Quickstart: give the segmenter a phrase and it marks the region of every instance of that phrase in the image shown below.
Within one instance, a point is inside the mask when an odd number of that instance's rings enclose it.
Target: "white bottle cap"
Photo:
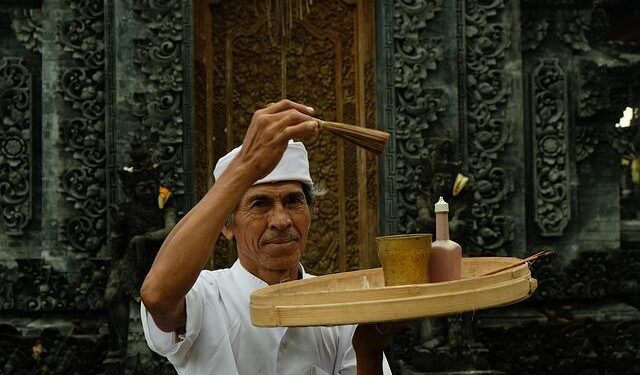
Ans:
[[[449,211],[449,207],[447,201],[446,203],[441,195],[439,199],[439,200],[435,205],[435,213],[442,212],[447,212]]]

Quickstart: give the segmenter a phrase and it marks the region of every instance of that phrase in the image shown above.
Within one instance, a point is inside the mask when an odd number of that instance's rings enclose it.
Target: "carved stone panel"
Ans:
[[[192,37],[190,1],[134,1],[142,10],[132,13],[130,0],[64,0],[30,1],[0,3],[0,313],[0,373],[123,373],[136,367],[131,364],[103,361],[107,352],[108,337],[105,292],[111,261],[107,252],[107,208],[117,190],[116,182],[106,174],[117,164],[118,154],[126,154],[131,119],[142,119],[149,135],[157,135],[158,161],[178,159],[177,167],[167,179],[184,181],[175,195],[183,205],[189,205],[189,174],[193,158],[190,152],[191,99],[190,42]],[[153,41],[139,49],[151,57],[146,60],[133,55],[137,48],[115,20],[133,25],[137,37]],[[144,111],[133,114],[133,95],[127,98],[129,83],[142,93]],[[116,75],[116,66],[125,67],[127,74]],[[148,85],[142,85],[137,77],[143,77]]]
[[[393,144],[387,151],[384,164],[383,205],[384,209],[383,228],[387,233],[429,231],[429,213],[434,202],[430,202],[429,194],[442,195],[433,192],[433,182],[443,178],[438,172],[439,168],[454,176],[444,178],[455,179],[457,172],[467,175],[470,181],[466,190],[467,197],[454,197],[454,206],[460,207],[466,218],[459,217],[462,230],[458,238],[470,242],[466,249],[470,254],[494,254],[511,248],[515,255],[524,250],[524,228],[515,224],[523,214],[524,191],[514,189],[514,182],[524,180],[524,167],[516,163],[523,158],[523,142],[521,137],[522,113],[514,109],[523,96],[512,91],[519,88],[520,71],[509,61],[518,59],[518,48],[511,42],[519,38],[512,33],[520,25],[514,19],[519,15],[517,3],[507,1],[477,2],[440,2],[380,1],[380,11],[379,74],[383,75],[384,91],[379,93],[379,115],[392,135]],[[456,65],[442,64],[441,61],[458,61]],[[448,162],[450,167],[440,168]],[[445,147],[446,152],[436,150]]]
[[[98,260],[84,261],[77,272],[63,272],[55,269],[52,265],[45,262],[41,259],[16,259],[17,268],[10,268],[0,265],[0,311],[8,312],[77,311],[96,311],[105,307],[103,297],[108,275],[108,260]]]
[[[94,322],[88,323],[73,322],[65,323],[57,322],[52,324],[36,323],[18,327],[7,324],[1,324],[0,347],[1,370],[3,374],[21,375],[26,374],[69,374],[92,373],[106,373],[102,367],[100,361],[107,352],[107,336],[100,330],[100,326]]]
[[[590,60],[582,60],[579,62],[578,85],[578,114],[580,117],[587,118],[608,107],[609,103],[607,69]]]
[[[0,119],[2,123],[0,131],[0,228],[4,229],[6,234],[12,236],[21,236],[25,227],[29,224],[32,217],[32,154],[33,150],[32,111],[32,85],[31,74],[21,58],[3,57],[0,61]]]
[[[385,223],[393,223],[393,227],[383,228],[388,234],[424,232],[432,229],[422,223],[432,217],[429,207],[433,205],[432,177],[436,166],[439,142],[435,140],[435,134],[443,134],[443,123],[448,114],[452,96],[450,92],[436,84],[435,76],[441,77],[443,68],[440,64],[445,55],[444,30],[438,30],[432,23],[444,21],[444,1],[437,1],[416,3],[401,1],[395,1],[382,11],[393,13],[393,22],[384,26],[393,29],[393,43],[386,48],[393,47],[393,102],[387,102],[383,105],[391,105],[395,108],[393,122],[382,122],[394,136],[391,141],[393,146],[388,147],[385,166],[385,175],[394,179],[392,189],[385,189]],[[445,47],[449,51],[455,47],[451,45]],[[386,52],[385,59],[391,58]]]
[[[143,73],[138,78],[140,88],[133,93],[133,105],[131,109],[141,125],[136,130],[154,144],[153,151],[153,161],[159,165],[162,171],[161,185],[171,188],[177,201],[178,210],[182,212],[192,207],[195,203],[193,175],[193,131],[191,59],[191,2],[182,0],[157,1],[135,0],[130,4],[137,21],[141,22],[144,32],[134,38],[133,63],[137,71]]]
[[[542,236],[561,236],[571,217],[570,201],[569,170],[567,89],[566,76],[557,59],[541,59],[532,74],[531,90],[533,131],[532,137],[534,189],[534,219],[540,230]]]
[[[466,70],[466,103],[467,149],[469,161],[469,172],[474,180],[474,194],[472,212],[473,220],[470,246],[473,253],[491,253],[512,247],[516,253],[522,251],[523,237],[515,234],[523,229],[516,227],[514,218],[511,213],[521,211],[522,192],[514,191],[514,179],[520,178],[522,167],[506,160],[522,160],[518,137],[513,137],[520,132],[514,127],[522,121],[508,103],[517,101],[520,93],[513,93],[520,72],[509,68],[510,59],[517,60],[512,43],[517,23],[517,7],[510,0],[498,0],[489,2],[465,2],[465,16]],[[518,242],[512,243],[517,238]]]
[[[63,241],[69,248],[79,252],[94,254],[105,248],[106,242],[105,144],[104,59],[104,52],[103,2],[88,2],[76,0],[67,0],[66,4],[71,8],[70,18],[64,18],[58,25],[59,42],[70,61],[61,71],[58,91],[65,104],[65,111],[60,130],[64,148],[66,168],[60,177],[60,185],[62,193],[72,209],[69,217],[65,218],[60,230]]]
[[[17,40],[21,42],[28,50],[42,52],[42,41],[43,37],[42,18],[42,13],[41,9],[18,9],[13,11],[13,18],[11,23],[11,27],[16,35]]]
[[[398,234],[399,209],[396,203],[398,199],[397,182],[399,171],[396,167],[397,148],[396,143],[395,118],[395,106],[396,102],[395,83],[394,32],[394,11],[393,0],[376,0],[377,9],[376,38],[376,73],[378,80],[376,99],[377,117],[382,129],[389,133],[390,137],[386,151],[381,160],[380,198],[379,202],[380,208],[380,229],[382,234]]]

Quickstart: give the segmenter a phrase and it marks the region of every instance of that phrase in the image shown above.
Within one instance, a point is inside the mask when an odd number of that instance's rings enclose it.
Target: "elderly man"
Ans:
[[[306,244],[310,221],[311,180],[306,150],[301,143],[289,141],[293,138],[317,135],[318,127],[312,108],[286,100],[256,111],[241,146],[219,160],[214,171],[216,182],[209,192],[175,227],[163,244],[142,286],[142,323],[147,341],[151,349],[168,358],[180,374],[206,375],[215,374],[376,374],[390,373],[381,350],[388,335],[371,325],[291,328],[259,328],[252,325],[249,313],[249,294],[257,289],[285,281],[309,277],[299,263]],[[226,238],[235,240],[239,259],[230,269],[202,271],[221,231]]]

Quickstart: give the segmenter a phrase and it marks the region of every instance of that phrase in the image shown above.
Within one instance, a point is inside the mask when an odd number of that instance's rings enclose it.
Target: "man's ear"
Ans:
[[[231,229],[225,225],[223,225],[222,229],[222,233],[227,240],[231,241],[234,237],[233,233]]]

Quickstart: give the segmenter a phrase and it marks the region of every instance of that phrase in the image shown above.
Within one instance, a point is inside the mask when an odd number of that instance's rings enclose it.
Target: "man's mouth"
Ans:
[[[297,241],[297,239],[289,237],[285,237],[287,238],[279,238],[271,240],[266,241],[265,240],[264,245],[273,244],[285,244]]]

